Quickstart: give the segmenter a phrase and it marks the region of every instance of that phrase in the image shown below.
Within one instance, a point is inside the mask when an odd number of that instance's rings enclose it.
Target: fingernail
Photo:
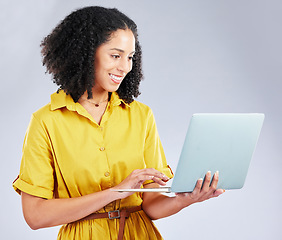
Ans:
[[[225,189],[223,189],[223,194],[225,191]]]
[[[163,175],[164,180],[165,179],[170,179],[165,175]]]
[[[219,175],[219,171],[216,171],[216,175]]]
[[[169,179],[166,175],[163,180],[164,182],[168,182],[169,180]]]
[[[197,180],[202,181],[203,181],[203,178],[200,178]]]

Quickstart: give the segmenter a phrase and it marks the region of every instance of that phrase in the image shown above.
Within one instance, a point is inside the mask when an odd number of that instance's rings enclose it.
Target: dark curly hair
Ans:
[[[115,8],[106,8],[94,6],[83,8],[73,12],[64,19],[59,24],[48,36],[44,38],[40,46],[42,47],[43,65],[45,65],[48,73],[52,74],[53,82],[59,86],[59,90],[62,89],[73,98],[76,103],[86,90],[88,93],[88,98],[92,98],[92,88],[95,83],[94,74],[95,70],[94,65],[96,49],[102,44],[109,41],[112,33],[120,29],[130,29],[135,37],[135,54],[133,58],[133,65],[132,69],[126,76],[117,90],[119,97],[129,104],[134,101],[133,97],[140,95],[139,88],[140,81],[143,77],[141,62],[142,54],[141,47],[138,40],[137,26],[132,20]]]

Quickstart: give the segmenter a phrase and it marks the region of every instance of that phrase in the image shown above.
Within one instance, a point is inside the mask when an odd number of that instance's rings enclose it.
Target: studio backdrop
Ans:
[[[193,205],[173,216],[154,221],[165,239],[180,239],[249,240],[282,239],[282,190],[282,160],[282,127],[281,98],[282,80],[282,33],[281,29],[282,15],[282,2],[278,0],[229,0],[179,0],[175,1],[163,0],[118,0],[99,1],[91,0],[30,0],[16,1],[2,1],[0,5],[1,43],[0,65],[1,71],[1,125],[1,159],[0,176],[2,187],[0,202],[0,219],[1,239],[56,239],[59,227],[33,231],[26,224],[22,214],[20,197],[12,188],[12,183],[19,171],[22,145],[31,114],[50,101],[50,95],[58,89],[42,65],[39,45],[42,39],[69,13],[81,7],[95,5],[117,8],[135,20],[138,26],[143,53],[144,80],[141,84],[141,94],[138,100],[150,106],[154,112],[158,129],[168,162],[175,171],[190,118],[193,113],[240,113],[259,112],[265,114],[265,122],[249,170],[245,185],[241,190],[228,191],[218,198]]]

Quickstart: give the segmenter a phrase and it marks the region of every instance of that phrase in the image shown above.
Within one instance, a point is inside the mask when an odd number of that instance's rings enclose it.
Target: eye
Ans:
[[[116,54],[114,54],[112,55],[110,56],[116,59],[120,58],[120,55]]]
[[[128,58],[129,60],[133,60],[133,56],[129,56]]]

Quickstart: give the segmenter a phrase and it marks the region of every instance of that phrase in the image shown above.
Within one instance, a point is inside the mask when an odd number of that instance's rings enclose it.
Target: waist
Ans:
[[[89,215],[77,221],[80,221],[94,219],[99,219],[103,218],[114,219],[127,218],[129,217],[131,213],[137,212],[142,210],[142,209],[141,205],[137,206],[124,208],[114,210],[105,212],[96,212]]]
[[[112,202],[108,204],[96,212],[94,213],[103,213],[112,211],[119,210],[127,208],[131,208],[136,206],[140,206],[142,204],[143,200],[140,198],[131,199],[127,198],[129,199],[125,199],[119,200],[121,199]]]

